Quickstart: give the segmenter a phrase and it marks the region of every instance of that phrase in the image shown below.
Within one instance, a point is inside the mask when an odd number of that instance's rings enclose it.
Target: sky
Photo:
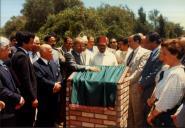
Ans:
[[[170,21],[172,21],[176,23],[180,23],[185,29],[185,0],[83,0],[84,5],[87,7],[98,7],[102,4],[108,4],[116,6],[123,6],[127,5],[130,9],[134,11],[136,15],[138,9],[142,6],[147,14],[150,10],[156,9],[159,10],[162,15],[166,17]],[[23,7],[25,0],[0,0],[0,23],[0,27],[3,27],[6,22],[13,16],[17,16],[22,14],[20,12]]]

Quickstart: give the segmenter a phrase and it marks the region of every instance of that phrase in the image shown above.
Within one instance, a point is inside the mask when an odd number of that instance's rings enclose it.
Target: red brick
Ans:
[[[89,119],[91,118],[85,117],[77,116],[77,120],[83,122],[89,122]]]
[[[104,124],[107,125],[115,126],[116,124],[116,122],[114,121],[104,120]]]
[[[103,114],[112,115],[116,115],[116,111],[111,110],[107,110],[103,112],[105,113]]]
[[[108,116],[108,120],[115,121],[116,121],[116,116]]]
[[[87,117],[94,117],[94,113],[92,113],[82,112],[82,116]]]
[[[96,119],[90,118],[90,122],[92,123],[99,124],[103,124],[103,120],[99,119]]]
[[[82,122],[82,126],[85,127],[94,127],[94,125],[95,124],[91,123]]]
[[[74,111],[70,111],[70,115],[74,115],[81,116],[82,114],[82,112]]]
[[[70,123],[70,125],[78,126],[82,126],[82,122],[76,121],[71,120]]]
[[[107,119],[107,115],[101,114],[95,114],[95,118],[102,119]]]

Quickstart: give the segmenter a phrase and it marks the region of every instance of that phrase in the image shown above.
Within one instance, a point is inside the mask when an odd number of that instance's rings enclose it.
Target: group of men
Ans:
[[[2,36],[0,39],[0,110],[0,126],[24,126],[33,127],[33,126],[40,127],[54,127],[56,123],[61,122],[65,123],[65,114],[66,80],[74,71],[92,71],[97,72],[100,70],[95,66],[99,65],[110,66],[124,65],[128,66],[130,75],[124,81],[130,81],[129,96],[128,127],[142,127],[148,126],[147,121],[147,117],[150,110],[147,104],[147,100],[152,94],[155,84],[155,78],[157,74],[161,69],[164,64],[159,58],[161,39],[158,33],[154,32],[149,33],[145,36],[139,33],[128,37],[129,38],[120,38],[117,42],[114,38],[110,40],[105,36],[98,37],[95,46],[95,39],[91,36],[78,37],[74,39],[70,37],[66,37],[61,47],[56,48],[56,44],[58,39],[54,33],[47,35],[44,39],[45,43],[41,45],[38,37],[29,32],[17,32],[14,38],[10,38],[10,41]],[[15,41],[17,43],[8,43]]]

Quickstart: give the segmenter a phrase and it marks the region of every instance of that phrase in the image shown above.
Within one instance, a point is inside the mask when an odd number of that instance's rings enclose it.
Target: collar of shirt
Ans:
[[[0,65],[3,65],[4,63],[1,59],[0,61]]]
[[[21,49],[27,54],[29,55],[28,51],[21,47],[18,47]]]
[[[104,56],[108,55],[109,51],[106,49],[104,53],[98,52],[98,54]]]
[[[135,49],[133,49],[134,54],[138,52],[141,47],[140,45],[139,47],[138,47]]]
[[[174,70],[178,68],[185,68],[184,65],[180,64],[172,67],[169,67],[169,71]]]
[[[46,64],[47,66],[49,61],[41,57],[40,57],[45,64]]]
[[[151,53],[152,53],[152,56],[154,56],[157,51],[162,47],[160,46],[158,46],[158,47],[154,49]]]

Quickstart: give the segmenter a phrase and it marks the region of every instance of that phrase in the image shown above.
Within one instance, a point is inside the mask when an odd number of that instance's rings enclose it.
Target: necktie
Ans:
[[[127,65],[128,67],[133,57],[134,53],[134,51],[132,51],[132,52],[129,56],[127,60]]]
[[[163,79],[164,75],[164,71],[161,71],[159,77],[159,81],[157,82],[159,82]]]
[[[185,56],[183,56],[181,62],[184,66],[185,64]]]

